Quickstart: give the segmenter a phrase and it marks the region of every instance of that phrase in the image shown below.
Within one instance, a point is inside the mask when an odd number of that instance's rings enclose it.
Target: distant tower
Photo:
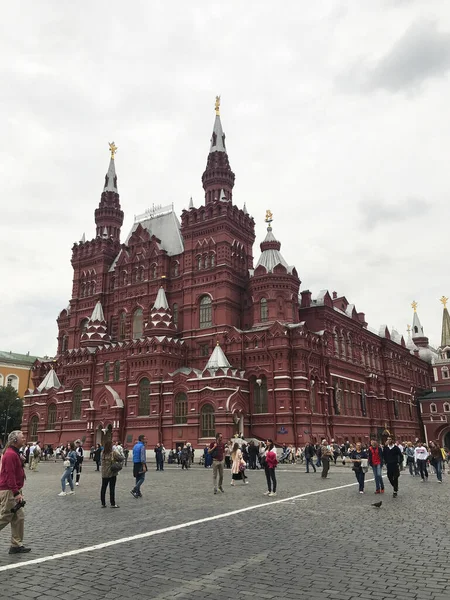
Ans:
[[[429,343],[428,337],[426,337],[418,315],[417,310],[418,303],[414,300],[411,305],[414,312],[413,316],[412,335],[412,341],[414,345],[418,348],[419,357],[423,360],[431,364],[433,360],[437,356],[434,349],[430,348]]]
[[[109,144],[111,155],[109,167],[105,179],[105,183],[99,206],[95,211],[96,237],[104,237],[111,238],[115,241],[120,242],[120,232],[124,217],[124,213],[121,209],[117,183],[117,177],[115,169],[115,155],[117,151],[117,147],[114,142]]]

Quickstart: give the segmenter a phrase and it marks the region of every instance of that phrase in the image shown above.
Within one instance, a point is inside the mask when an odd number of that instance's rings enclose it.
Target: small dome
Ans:
[[[438,358],[437,354],[430,349],[431,348],[426,348],[420,347],[419,350],[419,357],[426,362],[430,364],[432,364],[436,358]]]

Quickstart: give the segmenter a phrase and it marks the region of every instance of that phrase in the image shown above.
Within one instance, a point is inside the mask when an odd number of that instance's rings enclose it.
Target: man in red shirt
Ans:
[[[224,466],[224,460],[225,446],[223,442],[223,437],[221,433],[217,433],[215,442],[211,443],[208,451],[213,459],[213,474],[214,494],[217,494],[218,489],[224,494],[223,484]],[[217,486],[217,477],[219,474],[219,481]]]
[[[11,546],[9,550],[9,554],[22,553],[28,553],[31,549],[23,546],[24,526],[24,512],[21,504],[23,501],[22,489],[25,481],[25,475],[22,458],[19,453],[19,449],[24,443],[24,437],[22,431],[14,431],[8,435],[8,444],[1,458],[0,467],[0,530],[11,523]]]

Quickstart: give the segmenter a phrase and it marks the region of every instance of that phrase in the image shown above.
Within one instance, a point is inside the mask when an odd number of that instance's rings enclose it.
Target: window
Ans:
[[[87,331],[89,320],[90,319],[86,318],[82,320],[80,324],[80,333],[81,335]]]
[[[55,404],[51,404],[48,409],[48,413],[47,428],[49,430],[53,430],[55,429],[56,419],[57,412]]]
[[[37,440],[38,425],[39,421],[38,416],[33,416],[31,420],[30,419],[29,431],[29,435],[31,440]]]
[[[133,317],[133,333],[132,335],[133,339],[137,339],[142,337],[143,335],[143,312],[141,308],[139,308],[135,310]]]
[[[73,392],[72,405],[72,420],[79,420],[81,417],[81,410],[82,390],[82,386],[78,384],[75,388]]]
[[[175,399],[175,424],[183,424],[187,423],[187,414],[188,406],[187,397],[185,393],[178,393]]]
[[[437,412],[437,406],[433,403],[431,404],[430,405],[430,412],[435,413]]]
[[[205,255],[204,260],[204,265],[205,269],[209,268],[209,260],[208,255]]]
[[[198,256],[197,259],[197,268],[200,270],[202,267],[202,260],[201,256]]]
[[[395,418],[399,419],[399,403],[398,399],[394,399],[394,412]]]
[[[151,267],[151,277],[152,279],[156,279],[157,273],[157,267],[154,263]]]
[[[215,421],[214,408],[209,404],[207,404],[202,407],[201,412],[201,421],[202,437],[215,437]]]
[[[200,355],[203,357],[208,357],[210,353],[210,348],[209,344],[201,344],[200,347]]]
[[[61,352],[63,352],[67,351],[68,347],[68,335],[65,333],[63,333],[61,339]]]
[[[178,327],[178,304],[174,303],[176,304],[173,304],[172,311],[173,320],[175,327]]]
[[[263,376],[254,380],[253,388],[254,408],[254,414],[268,413],[268,402],[267,383],[267,379]]]
[[[447,367],[443,367],[441,370],[443,380],[444,379],[448,379],[449,377],[449,372]]]
[[[107,382],[109,381],[110,371],[110,363],[108,362],[107,361],[104,365],[104,381]]]
[[[211,257],[211,267],[214,267],[215,265],[215,254],[212,254]]]
[[[124,340],[126,336],[126,314],[127,313],[123,312],[120,314],[119,321],[119,338],[120,340]]]
[[[315,413],[316,411],[316,383],[314,379],[310,379],[310,405],[311,413]]]
[[[444,412],[448,413],[449,411],[450,413],[450,405],[447,401],[443,406]]]
[[[115,361],[114,366],[114,371],[113,376],[114,382],[118,382],[120,379],[120,361]]]
[[[149,415],[150,411],[150,382],[148,378],[143,378],[139,383],[139,397],[138,416],[145,416]]]
[[[260,320],[263,322],[268,320],[268,310],[267,299],[265,298],[261,298],[260,303]]]
[[[179,274],[179,263],[177,262],[175,262],[173,266],[172,273],[174,277],[177,277]]]
[[[9,386],[18,391],[19,384],[19,380],[18,376],[17,376],[13,374],[7,376],[7,386]]]
[[[203,296],[200,300],[200,328],[206,328],[212,326],[212,302],[210,296]]]

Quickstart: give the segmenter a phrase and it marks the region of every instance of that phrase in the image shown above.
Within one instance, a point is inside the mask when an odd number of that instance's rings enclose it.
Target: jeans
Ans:
[[[321,460],[318,456],[316,463],[316,467],[321,467],[322,465]]]
[[[398,491],[398,480],[400,475],[400,471],[398,463],[389,463],[385,466],[387,466],[387,474],[389,481],[391,484],[396,494]]]
[[[359,485],[359,492],[364,491],[365,475],[364,471],[362,469],[358,469],[360,470],[355,471],[355,475]]]
[[[270,468],[266,466],[265,469],[265,473],[267,482],[268,490],[270,493],[272,490],[275,494],[277,486],[277,482],[275,472],[275,468]]]
[[[164,469],[164,461],[162,457],[156,459],[157,470],[163,471]]]
[[[72,467],[67,467],[64,472],[61,478],[61,485],[63,493],[65,491],[66,481],[68,481],[71,490],[72,492],[74,488],[73,484],[72,471]]]
[[[217,489],[218,486],[219,489],[223,487],[224,463],[224,460],[220,461],[215,459],[213,461],[213,478],[214,490],[218,490]],[[217,476],[219,476],[219,481],[217,486]]]
[[[434,467],[436,471],[437,479],[440,481],[442,481],[442,461],[433,461],[433,467]]]
[[[316,471],[316,469],[314,465],[313,459],[310,457],[305,457],[306,465],[306,472],[309,473],[309,466],[311,465],[315,473]]]
[[[330,461],[330,457],[326,456],[328,457],[322,457],[322,461],[323,465],[322,469],[322,473],[321,477],[324,478],[326,478],[329,470]]]
[[[145,472],[141,473],[136,477],[136,478],[134,490],[137,494],[140,494],[140,488],[143,483],[145,479]]]
[[[382,468],[381,464],[377,465],[372,465],[372,468],[375,480],[376,490],[380,490],[384,489],[384,484],[382,476]]]
[[[106,490],[109,484],[110,494],[110,502],[111,506],[115,506],[115,491],[117,476],[113,476],[108,478],[102,478],[101,495],[101,503],[104,507],[106,504]]]
[[[418,459],[417,462],[421,478],[423,479],[421,480],[428,479],[427,460],[424,460]]]

